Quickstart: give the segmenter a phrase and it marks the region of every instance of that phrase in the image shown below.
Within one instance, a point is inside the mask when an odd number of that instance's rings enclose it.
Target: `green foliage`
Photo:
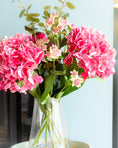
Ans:
[[[38,99],[42,98],[41,97],[41,91],[38,83],[37,85],[31,92],[29,89],[29,93],[34,97]]]
[[[70,93],[78,89],[76,86],[72,87],[72,83],[70,79],[70,71],[74,70],[78,71],[79,76],[83,71],[83,68],[78,68],[78,66],[76,58],[73,58],[73,63],[72,63],[68,66],[62,63],[62,61],[68,53],[66,52],[68,48],[66,35],[70,33],[71,29],[72,28],[68,25],[64,26],[64,29],[60,29],[58,33],[56,34],[53,33],[53,29],[58,29],[59,19],[61,17],[65,20],[68,16],[69,18],[69,13],[65,13],[64,10],[65,6],[66,6],[71,9],[74,9],[75,7],[73,4],[68,1],[64,0],[58,0],[62,5],[62,7],[57,6],[51,7],[50,5],[46,5],[44,8],[43,16],[42,16],[45,20],[51,16],[52,8],[53,12],[57,14],[58,16],[54,18],[54,23],[51,28],[48,28],[44,22],[40,22],[39,15],[40,17],[40,13],[31,13],[28,11],[32,8],[32,4],[25,8],[21,2],[20,0],[19,0],[20,4],[19,3],[19,8],[23,8],[19,15],[19,17],[25,16],[26,17],[26,21],[30,23],[29,24],[25,26],[25,30],[32,34],[33,36],[40,32],[44,31],[49,40],[49,43],[44,43],[47,47],[47,51],[49,51],[51,45],[49,44],[53,44],[55,45],[60,49],[62,49],[62,55],[55,60],[56,59],[50,58],[44,58],[45,62],[41,62],[38,67],[34,70],[33,77],[37,72],[37,74],[42,76],[44,80],[40,85],[38,84],[32,91],[28,91],[36,98],[40,100],[42,104],[46,104],[48,98],[51,97],[59,98],[69,94]],[[18,82],[20,87],[21,86],[23,85],[22,82]],[[45,50],[44,53],[46,53]]]
[[[61,97],[63,97],[77,90],[79,88],[75,86],[72,87],[72,84],[67,87],[66,88],[64,91],[64,92]]]
[[[52,6],[47,5],[49,6],[45,6],[44,9],[44,10],[49,11],[51,7]]]
[[[64,2],[65,1],[59,0],[57,0],[63,4]]]
[[[23,15],[26,15],[24,16],[31,17],[39,17],[41,15],[38,13],[27,13]]]
[[[54,5],[54,9],[57,9],[59,7],[55,6]]]
[[[18,86],[22,87],[23,85],[23,81],[17,81]]]
[[[51,93],[53,89],[53,85],[56,77],[54,76],[56,75],[49,75],[45,77],[44,83],[44,87],[45,89],[42,95],[41,99],[41,103],[44,104],[46,103],[46,98],[49,94],[50,93]]]
[[[37,24],[41,27],[45,27],[45,24],[41,22]]]
[[[69,17],[69,13],[66,13],[61,17],[65,19],[68,17]]]
[[[31,28],[27,26],[25,26],[25,30],[32,34],[35,32],[36,28]]]
[[[76,70],[78,68],[77,61],[74,57],[73,59],[73,63],[72,63],[68,66],[65,65],[66,73],[66,75],[69,79],[70,75],[70,70],[71,72],[74,68]]]
[[[26,19],[28,22],[34,22],[39,23],[40,20],[37,18],[29,16],[27,16]]]
[[[31,9],[32,5],[33,4],[29,5],[26,11],[27,14],[30,9]]]
[[[48,11],[44,11],[44,15],[47,17],[50,17],[50,13]]]
[[[67,1],[66,3],[67,7],[71,9],[75,9],[75,6],[71,3]]]
[[[25,11],[25,9],[24,9],[20,12],[19,17],[22,17],[24,15]]]

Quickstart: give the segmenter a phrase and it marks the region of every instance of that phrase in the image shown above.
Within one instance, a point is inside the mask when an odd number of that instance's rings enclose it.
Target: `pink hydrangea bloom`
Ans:
[[[0,42],[0,90],[2,89],[6,91],[8,90],[6,89],[10,89],[11,92],[14,92],[19,91],[21,94],[21,92],[26,93],[27,90],[31,90],[37,86],[35,85],[42,83],[43,79],[42,77],[37,74],[36,73],[33,77],[33,72],[37,67],[40,63],[44,55],[40,48],[36,47],[35,46],[31,40],[31,37],[24,33],[25,34],[18,34],[15,36],[11,36],[8,40],[7,38],[3,38]],[[20,81],[21,84],[22,82],[22,86],[20,87],[17,83]]]
[[[67,42],[69,46],[68,53],[67,57],[65,58],[64,62],[68,67],[73,61],[73,57],[76,57],[78,62],[78,66],[83,68],[84,70],[84,72],[80,75],[85,79],[87,79],[89,77],[96,77],[96,76],[101,78],[104,79],[110,76],[110,75],[114,74],[115,70],[114,67],[115,63],[115,59],[116,51],[110,45],[110,44],[105,36],[105,35],[98,31],[87,26],[83,26],[73,29],[71,32],[67,37]]]

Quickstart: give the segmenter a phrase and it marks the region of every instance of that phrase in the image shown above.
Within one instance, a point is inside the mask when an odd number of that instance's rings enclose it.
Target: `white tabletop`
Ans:
[[[82,142],[74,141],[70,141],[71,147],[78,148],[89,148],[91,147],[87,144]],[[29,144],[28,141],[26,142],[24,142],[11,146],[11,148],[29,148]]]

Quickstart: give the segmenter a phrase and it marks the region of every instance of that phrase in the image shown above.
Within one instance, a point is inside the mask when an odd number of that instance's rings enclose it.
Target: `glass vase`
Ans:
[[[29,146],[31,148],[68,148],[70,147],[65,124],[64,119],[61,102],[60,101],[59,99],[51,98],[50,97],[45,105],[40,105],[42,104],[38,101],[40,100],[35,99],[34,104],[33,114],[32,119],[32,123],[30,135]]]

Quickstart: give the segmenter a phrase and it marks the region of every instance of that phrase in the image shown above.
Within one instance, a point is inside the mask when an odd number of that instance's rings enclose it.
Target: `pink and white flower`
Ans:
[[[114,74],[115,70],[114,66],[115,64],[115,59],[116,51],[110,45],[110,44],[104,34],[101,33],[94,29],[92,29],[88,26],[82,26],[74,29],[71,32],[67,37],[67,42],[69,46],[68,53],[67,57],[65,58],[64,62],[68,67],[73,61],[73,57],[77,57],[76,58],[78,62],[78,66],[84,69],[84,72],[82,72],[81,77],[83,77],[85,81],[88,77],[99,77],[103,79],[104,79],[113,74]]]
[[[51,16],[54,20],[57,16],[58,17],[59,16],[55,13],[52,13]]]
[[[69,73],[71,73],[71,77],[76,77],[77,76],[78,78],[78,72],[75,70],[74,70]]]
[[[72,79],[72,86],[77,86],[78,88],[82,86],[80,85],[84,82],[83,78],[79,77],[75,79]]]
[[[47,18],[46,22],[46,26],[50,28],[51,28],[54,23],[54,18],[52,17],[48,17],[50,18]]]
[[[53,31],[54,34],[58,34],[58,29],[56,28],[54,28]]]
[[[71,74],[70,78],[71,76],[72,86],[77,86],[78,88],[82,86],[81,85],[84,81],[85,80],[81,77],[79,77],[78,72],[75,70],[74,70],[70,72]]]
[[[59,56],[61,56],[61,50],[59,49],[58,48],[56,45],[52,45],[50,48],[50,50],[51,51],[47,52],[47,57],[50,58],[54,59],[58,59]]]
[[[68,21],[67,20],[62,18],[61,16],[59,19],[59,23],[57,27],[58,27],[58,29],[62,31],[64,28],[68,23]]]
[[[44,55],[40,48],[36,47],[35,46],[31,40],[31,37],[26,34],[27,33],[22,34],[18,34],[18,32],[16,36],[11,36],[8,40],[7,38],[3,38],[0,42],[0,90],[2,89],[6,91],[9,89],[13,92],[19,91],[21,94],[21,92],[26,93],[27,90],[31,90],[37,86],[35,85],[42,83],[43,79],[42,77],[36,74],[33,77],[33,72],[37,67],[40,63]],[[21,87],[16,83],[21,82],[22,82],[22,86]],[[36,80],[37,78],[37,82]]]

